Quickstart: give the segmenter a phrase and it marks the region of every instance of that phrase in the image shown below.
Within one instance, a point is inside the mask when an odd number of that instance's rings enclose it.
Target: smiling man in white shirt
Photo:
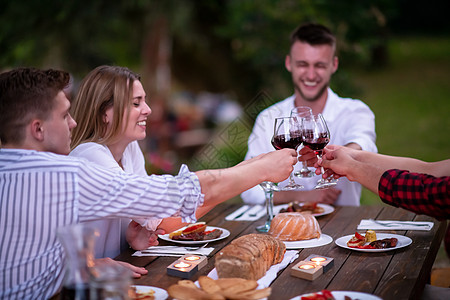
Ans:
[[[338,58],[336,54],[336,39],[329,29],[321,25],[315,24],[305,24],[296,29],[291,36],[291,44],[290,51],[285,60],[285,67],[291,74],[294,87],[294,94],[262,111],[257,118],[248,141],[248,151],[246,155],[246,160],[250,158],[273,149],[271,142],[275,118],[290,116],[291,111],[294,107],[307,106],[311,108],[313,114],[321,113],[326,121],[331,135],[330,144],[344,145],[356,149],[377,152],[375,128],[375,116],[368,106],[360,100],[340,97],[329,88],[330,77],[338,70]],[[279,204],[293,201],[306,202],[316,202],[340,205],[358,206],[360,203],[361,185],[343,178],[339,180],[336,187],[322,190],[314,190],[315,185],[320,176],[309,178],[295,178],[296,182],[306,187],[301,191],[278,192],[274,193],[274,203]],[[265,198],[263,190],[257,186],[241,194],[245,203],[263,203]],[[306,154],[312,151],[304,147],[299,154]],[[295,167],[295,171],[299,171],[301,167],[300,161]],[[280,184],[285,186],[285,181]]]

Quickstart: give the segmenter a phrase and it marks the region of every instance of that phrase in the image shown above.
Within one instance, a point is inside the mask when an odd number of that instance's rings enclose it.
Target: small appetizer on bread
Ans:
[[[347,246],[352,248],[356,248],[360,246],[362,246],[366,243],[365,238],[365,237],[357,232],[355,232],[355,235],[347,242]]]
[[[169,237],[170,239],[174,239],[174,237],[192,233],[200,232],[204,232],[206,228],[206,223],[204,222],[200,222],[196,223],[190,224],[183,229],[169,233]]]
[[[218,229],[214,229],[212,230],[206,231],[207,226],[205,222],[194,223],[189,225],[182,229],[169,233],[169,238],[175,240],[198,241],[205,240],[209,240],[217,238],[222,234],[222,230]]]

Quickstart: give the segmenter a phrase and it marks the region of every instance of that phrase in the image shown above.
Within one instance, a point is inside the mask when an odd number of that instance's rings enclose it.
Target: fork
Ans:
[[[184,248],[189,251],[194,251],[205,247],[209,244],[207,243],[206,243],[201,246],[192,247],[186,246]]]
[[[424,226],[429,227],[429,225],[427,224],[419,224],[411,222],[406,222],[402,221],[396,222],[382,222],[375,220],[373,220],[373,222],[379,225],[381,225],[387,227],[396,227],[399,225],[420,226],[418,227]]]

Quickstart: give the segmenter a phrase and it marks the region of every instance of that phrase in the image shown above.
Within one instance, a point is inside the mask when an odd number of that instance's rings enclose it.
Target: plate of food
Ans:
[[[306,248],[310,248],[317,247],[329,244],[333,241],[333,238],[328,235],[324,234],[321,234],[319,238],[315,238],[307,240],[295,241],[283,241],[286,246],[287,251],[288,250]]]
[[[306,294],[295,297],[289,300],[320,300],[324,299],[331,300],[354,300],[358,299],[371,300],[383,300],[377,296],[371,294],[353,291],[332,291],[324,290],[320,292]]]
[[[220,240],[225,238],[229,236],[230,232],[223,228],[211,226],[207,226],[204,222],[199,222],[197,223],[191,224],[168,234],[163,235],[159,235],[159,238],[166,241],[182,244],[203,244]]]
[[[365,252],[382,252],[394,250],[406,247],[412,243],[412,240],[408,237],[401,235],[386,233],[376,233],[372,230],[367,230],[365,235],[361,234],[357,232],[353,235],[347,235],[339,238],[334,242],[339,246],[351,250]]]
[[[132,289],[130,297],[131,300],[164,300],[168,298],[168,294],[166,290],[156,287],[151,286],[135,285],[131,285]]]
[[[286,212],[311,212],[312,215],[316,217],[321,216],[327,215],[331,213],[335,210],[333,206],[327,204],[308,202],[291,202],[288,204],[278,205],[274,206],[274,213],[275,215],[279,213]]]

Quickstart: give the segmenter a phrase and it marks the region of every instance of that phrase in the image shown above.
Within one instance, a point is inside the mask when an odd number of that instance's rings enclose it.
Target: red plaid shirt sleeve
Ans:
[[[427,174],[412,173],[402,170],[392,169],[386,171],[381,177],[379,183],[379,195],[382,201],[390,205],[403,208],[414,212],[418,214],[425,214],[440,219],[450,219],[450,176],[438,178]]]

